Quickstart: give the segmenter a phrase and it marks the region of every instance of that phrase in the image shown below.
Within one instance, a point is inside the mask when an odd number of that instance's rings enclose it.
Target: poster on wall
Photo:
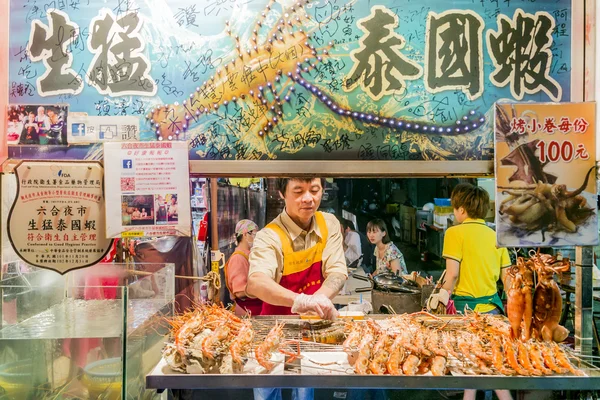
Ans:
[[[598,238],[595,136],[595,103],[502,103],[495,106],[496,131],[495,135],[496,217],[497,245],[504,247],[573,246],[590,246],[598,244]]]
[[[106,196],[107,200],[106,215],[107,221],[106,236],[111,238],[126,237],[181,236],[191,236],[191,220],[188,151],[188,143],[182,142],[155,141],[155,142],[104,143],[106,178]]]
[[[238,1],[150,0],[142,2],[103,0],[57,2],[46,5],[10,0],[10,103],[69,102],[72,111],[100,117],[133,116],[139,120],[140,141],[190,141],[189,159],[200,160],[491,160],[493,145],[493,105],[496,100],[571,102],[573,84],[588,78],[583,72],[583,48],[587,31],[581,2],[568,0],[504,1],[445,0],[319,1],[266,0]],[[91,145],[49,150],[53,157],[94,158],[102,147]],[[49,153],[24,145],[9,149],[13,157],[49,157]]]
[[[113,240],[105,238],[105,204],[103,192],[103,168],[99,162],[59,162],[23,161],[15,169],[17,180],[17,195],[8,216],[8,238],[14,250],[20,258],[31,265],[54,270],[62,274],[74,269],[93,265],[102,260],[111,247]]]
[[[64,145],[68,144],[67,132],[68,116],[68,105],[63,104],[57,105],[12,105],[8,107],[7,144],[32,145]]]

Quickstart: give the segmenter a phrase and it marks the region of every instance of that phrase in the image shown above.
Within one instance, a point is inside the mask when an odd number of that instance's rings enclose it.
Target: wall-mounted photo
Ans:
[[[13,105],[8,108],[8,123],[7,134],[8,144],[35,145],[67,145],[67,129],[68,105]]]
[[[154,200],[154,196],[150,195],[139,195],[135,196],[122,196],[122,226],[135,225],[153,225],[155,220],[155,212],[153,200]]]
[[[170,224],[177,224],[178,220],[178,203],[177,194],[167,194],[165,195],[155,195],[155,199],[156,219],[156,223],[165,225]]]

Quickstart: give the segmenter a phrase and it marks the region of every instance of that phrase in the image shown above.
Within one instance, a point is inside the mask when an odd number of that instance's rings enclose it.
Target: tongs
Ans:
[[[352,277],[362,281],[365,281],[370,283],[370,287],[366,287],[356,288],[354,291],[357,293],[370,292],[372,291],[374,287],[374,283],[373,279],[369,276],[363,276],[353,272]]]

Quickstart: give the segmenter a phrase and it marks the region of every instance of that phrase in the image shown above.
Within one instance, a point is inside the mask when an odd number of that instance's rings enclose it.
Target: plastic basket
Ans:
[[[85,374],[88,381],[93,384],[110,384],[116,382],[120,382],[122,379],[122,358],[111,358],[94,362],[87,365],[84,369]]]
[[[32,369],[33,367],[32,360],[28,359],[27,360],[23,360],[0,365],[0,382],[5,383],[16,385],[25,384],[30,384],[32,377]]]

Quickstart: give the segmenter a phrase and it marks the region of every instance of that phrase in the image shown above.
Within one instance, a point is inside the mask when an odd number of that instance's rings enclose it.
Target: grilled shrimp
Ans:
[[[258,363],[262,366],[268,371],[272,370],[275,364],[270,361],[273,352],[277,351],[278,347],[280,346],[283,335],[283,331],[284,323],[276,323],[274,327],[270,331],[265,338],[265,339],[255,350],[255,356]]]

